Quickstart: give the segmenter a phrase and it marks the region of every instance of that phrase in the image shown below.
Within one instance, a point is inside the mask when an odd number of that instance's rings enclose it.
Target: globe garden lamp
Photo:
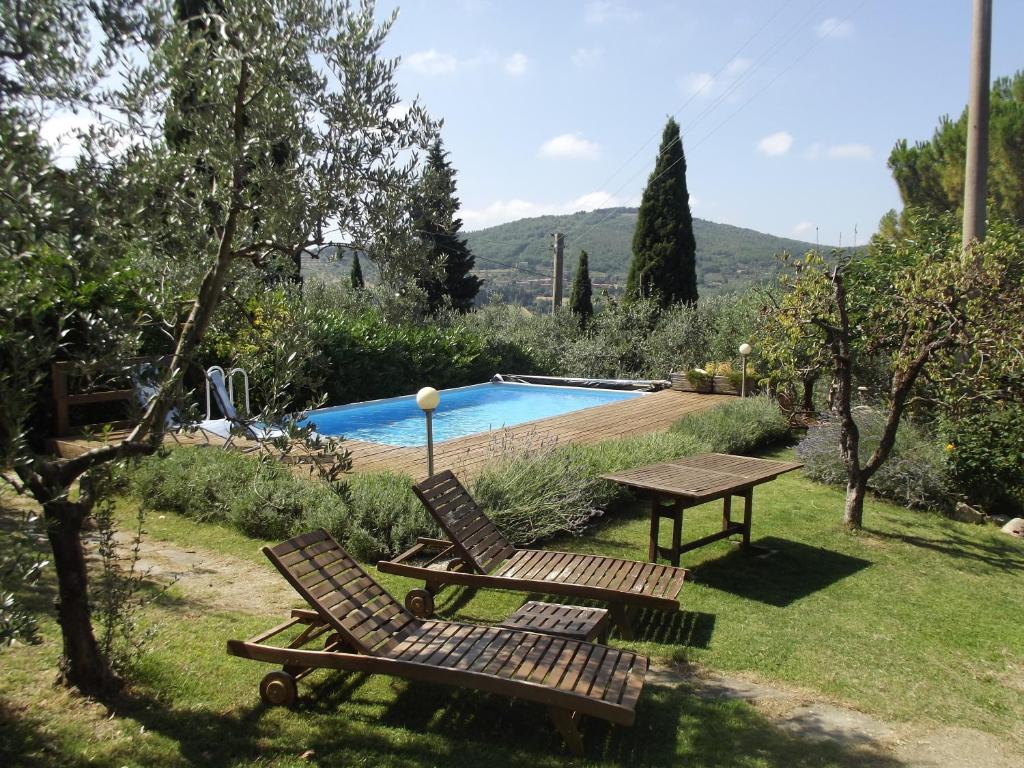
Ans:
[[[740,345],[738,350],[741,357],[741,397],[746,397],[747,359],[753,350],[750,344],[745,342]]]
[[[434,387],[424,387],[419,390],[416,395],[416,404],[425,412],[426,424],[427,448],[428,470],[428,477],[433,476],[434,472],[433,463],[432,413],[438,407],[440,400],[439,392]]]

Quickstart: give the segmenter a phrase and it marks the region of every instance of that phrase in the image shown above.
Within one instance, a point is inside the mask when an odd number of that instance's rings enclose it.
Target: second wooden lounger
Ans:
[[[645,607],[668,611],[679,610],[678,598],[687,573],[682,568],[617,558],[542,550],[516,549],[485,515],[451,471],[444,471],[414,486],[415,493],[451,540],[420,539],[414,547],[393,560],[378,562],[378,570],[425,580],[425,588],[409,591],[405,605],[418,616],[427,617],[433,613],[433,597],[442,586],[449,584],[593,599],[607,603],[620,637],[632,639],[631,613],[636,609]],[[437,567],[440,562],[446,563],[444,570]]]

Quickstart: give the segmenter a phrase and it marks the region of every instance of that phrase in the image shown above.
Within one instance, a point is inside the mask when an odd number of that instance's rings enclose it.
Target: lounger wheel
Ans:
[[[433,614],[435,605],[432,594],[426,589],[418,588],[409,591],[405,598],[405,605],[417,618],[424,619],[429,617]]]
[[[266,674],[260,684],[260,697],[268,706],[282,706],[291,707],[297,700],[297,688],[294,676],[285,671],[276,671]]]

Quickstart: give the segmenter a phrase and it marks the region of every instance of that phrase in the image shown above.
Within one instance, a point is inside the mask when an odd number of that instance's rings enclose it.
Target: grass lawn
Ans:
[[[791,474],[755,490],[754,540],[772,553],[753,558],[722,541],[683,556],[694,580],[685,587],[681,614],[644,613],[636,642],[621,644],[664,663],[685,662],[809,692],[891,721],[965,726],[999,734],[1021,750],[1024,685],[1024,544],[988,527],[974,527],[868,500],[865,531],[852,536],[841,527],[842,493]],[[257,682],[271,667],[226,656],[223,641],[252,635],[278,621],[290,605],[268,605],[264,617],[209,605],[175,587],[146,609],[145,622],[155,633],[128,693],[107,707],[84,703],[50,685],[59,648],[53,619],[43,621],[44,643],[0,651],[0,765],[276,765],[402,766],[561,765],[572,763],[542,708],[473,692],[321,671],[302,682],[296,710],[267,709],[258,702]],[[584,730],[589,757],[580,764],[647,766],[897,765],[878,751],[805,740],[780,731],[753,706],[739,701],[699,698],[686,688],[646,687],[634,727],[621,729],[590,721]],[[152,513],[145,522],[150,538],[209,549],[266,567],[256,541],[225,528]],[[647,520],[639,508],[607,519],[587,536],[549,544],[558,548],[642,558],[646,552]],[[523,594],[448,590],[439,595],[439,613],[446,618],[486,622],[499,621],[523,602]],[[712,531],[719,519],[719,504],[688,512],[684,540]],[[372,571],[400,599],[414,582]],[[39,605],[52,601],[52,584],[45,584]],[[127,502],[120,510],[127,527],[134,513]]]

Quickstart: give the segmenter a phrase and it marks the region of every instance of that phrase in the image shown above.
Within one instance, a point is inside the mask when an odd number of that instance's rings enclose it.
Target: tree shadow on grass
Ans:
[[[0,700],[0,765],[23,768],[47,768],[58,765],[74,768],[86,765],[86,761],[74,755],[63,754],[51,735],[47,733],[46,722],[28,712],[18,712],[5,701]]]
[[[646,687],[638,706],[636,723],[631,727],[616,726],[598,719],[584,718],[582,728],[586,753],[585,762],[635,767],[680,765],[731,766],[794,765],[894,768],[900,764],[885,754],[879,744],[847,745],[830,740],[810,739],[782,731],[744,701],[699,698],[685,688]],[[401,748],[388,748],[388,755],[401,755],[417,764],[441,760],[448,766],[575,764],[543,707],[478,692],[412,682],[398,684],[399,690],[380,718],[380,726],[414,734],[412,743],[401,738]],[[349,736],[321,728],[314,749],[319,756],[333,754]],[[361,748],[369,751],[379,749],[381,745],[364,733]]]
[[[872,565],[871,561],[796,542],[768,536],[754,543],[757,547],[768,551],[764,554],[754,554],[738,548],[725,556],[701,563],[691,571],[696,582],[743,597],[778,607],[785,607],[800,599],[823,589]]]
[[[201,707],[175,706],[148,695],[128,694],[107,702],[119,717],[128,717],[148,731],[164,737],[155,744],[143,738],[94,757],[90,765],[200,765],[217,768],[255,763],[295,762],[309,749],[313,753],[308,762],[315,765],[377,765],[400,766],[444,765],[448,768],[478,768],[482,765],[539,767],[586,764],[628,766],[632,768],[678,765],[749,768],[767,765],[792,765],[804,768],[896,768],[899,764],[873,742],[852,744],[797,735],[781,730],[745,701],[697,696],[687,687],[647,686],[640,698],[633,727],[616,726],[593,718],[584,718],[582,725],[586,755],[582,762],[571,758],[543,706],[476,691],[400,680],[371,679],[361,673],[319,673],[312,684],[301,683],[299,704],[291,713],[256,703],[220,711]],[[0,757],[9,758],[4,764],[30,768],[60,764],[75,768],[86,763],[61,745],[59,731],[23,712],[8,711],[0,704]]]
[[[1000,570],[1018,570],[1024,568],[1024,548],[1019,541],[1006,536],[1006,541],[984,540],[962,534],[958,531],[951,529],[936,529],[934,536],[924,536],[913,534],[902,534],[876,530],[865,529],[865,531],[881,538],[900,541],[912,546],[929,550],[961,560],[982,564]]]

